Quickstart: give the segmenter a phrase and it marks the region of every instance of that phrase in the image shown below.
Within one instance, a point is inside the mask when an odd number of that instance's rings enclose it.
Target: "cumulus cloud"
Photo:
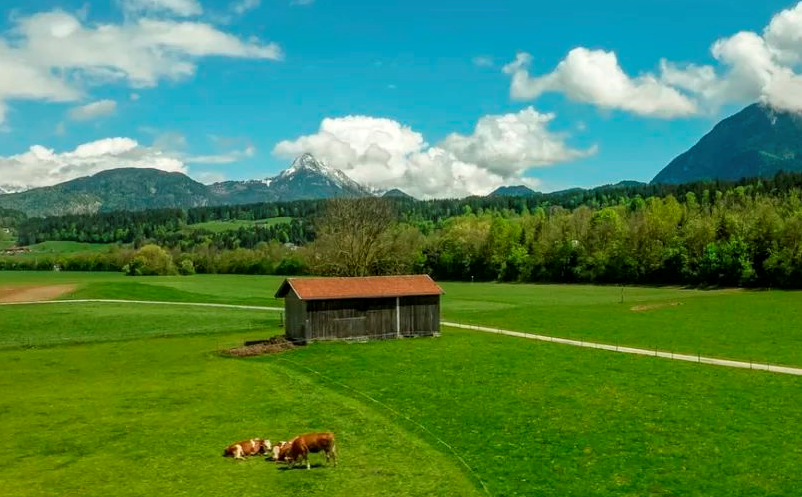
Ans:
[[[60,10],[14,18],[15,25],[4,37],[0,35],[0,124],[4,121],[7,101],[20,99],[61,102],[76,101],[82,97],[87,86],[120,82],[126,83],[133,87],[154,87],[163,79],[178,80],[194,76],[198,59],[211,56],[273,60],[282,59],[282,51],[276,43],[263,43],[255,39],[244,40],[208,24],[164,18],[141,17],[121,24],[87,24],[75,16]],[[173,5],[168,11],[177,14],[183,3],[162,0],[139,0],[130,5]]]
[[[529,107],[519,112],[512,114],[484,116],[480,119],[471,135],[452,133],[439,145],[466,163],[472,163],[503,177],[513,176],[530,167],[541,167],[582,157],[595,151],[580,151],[569,148],[561,137],[549,131],[547,126],[555,117],[554,113],[542,114]]]
[[[118,137],[98,140],[80,145],[73,150],[60,153],[40,145],[34,145],[26,152],[16,155],[0,157],[0,175],[5,185],[31,187],[46,186],[98,173],[104,170],[121,167],[154,168],[172,172],[188,173],[188,169],[181,160],[169,156],[162,151],[151,147],[144,147],[131,138]]]
[[[554,116],[550,114],[541,114],[530,107],[519,112],[503,115],[486,116],[479,120],[472,134],[468,135],[453,133],[434,147],[426,142],[422,134],[394,120],[364,116],[350,116],[324,119],[317,133],[279,142],[274,148],[273,154],[288,159],[306,152],[343,171],[358,182],[378,188],[386,189],[397,187],[421,198],[461,196],[472,194],[484,194],[503,184],[513,182],[533,183],[523,176],[529,168],[546,166],[591,154],[594,150],[581,151],[572,149],[563,142],[565,137],[548,131],[547,126]]]
[[[743,31],[718,40],[712,44],[710,51],[717,64],[713,65],[683,64],[661,59],[659,74],[648,73],[633,77],[621,70],[616,53],[577,47],[550,73],[532,77],[529,72],[532,59],[529,54],[519,53],[515,60],[503,68],[511,77],[510,95],[515,99],[531,100],[547,92],[559,92],[571,99],[605,108],[622,110],[646,116],[669,118],[696,114],[729,103],[745,104],[758,100],[783,110],[802,111],[802,31],[802,1],[795,6],[776,14],[762,33]]]
[[[571,50],[565,59],[561,61],[551,73],[537,77],[530,77],[528,70],[532,60],[531,55],[524,53],[519,53],[513,62],[504,66],[503,71],[512,76],[511,95],[516,100],[532,100],[547,92],[561,92],[574,101],[592,104],[603,108],[624,110],[647,116],[672,117],[689,115],[697,112],[696,104],[677,90],[663,83],[654,74],[645,74],[635,77],[628,76],[620,66],[615,53],[601,50],[591,50],[580,47]]]
[[[151,13],[166,13],[183,17],[197,16],[203,13],[202,5],[196,0],[122,0],[122,4],[125,11],[132,14]]]
[[[664,78],[691,93],[697,95],[714,105],[730,102],[741,103],[758,100],[779,109],[802,112],[802,75],[798,72],[802,57],[802,1],[796,7],[781,12],[775,16],[761,34],[745,31],[718,40],[711,46],[711,53],[718,63],[717,67],[711,65],[699,66],[674,64],[663,61]]]
[[[81,106],[73,108],[69,111],[69,116],[72,120],[81,121],[90,120],[110,115],[116,113],[117,103],[113,100],[101,100]]]
[[[25,54],[7,44],[4,40],[0,39],[0,123],[4,122],[7,108],[5,101],[14,99],[29,100],[41,100],[55,102],[64,102],[73,101],[81,97],[82,91],[67,82],[63,78],[52,73],[49,68],[32,64]]]

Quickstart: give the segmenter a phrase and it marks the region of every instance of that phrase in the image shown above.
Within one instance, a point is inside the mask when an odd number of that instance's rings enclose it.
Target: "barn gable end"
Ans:
[[[299,343],[318,340],[373,339],[437,335],[440,331],[440,296],[445,292],[427,275],[339,278],[287,278],[276,292],[276,298],[285,298],[286,330],[288,338]]]

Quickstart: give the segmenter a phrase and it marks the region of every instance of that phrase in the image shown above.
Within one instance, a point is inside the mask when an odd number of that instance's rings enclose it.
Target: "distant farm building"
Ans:
[[[397,338],[415,336],[430,336],[440,334],[440,297],[445,292],[427,275],[406,276],[311,278],[287,278],[276,292],[276,298],[285,298],[285,326],[287,338],[295,342],[306,342],[320,340]]]

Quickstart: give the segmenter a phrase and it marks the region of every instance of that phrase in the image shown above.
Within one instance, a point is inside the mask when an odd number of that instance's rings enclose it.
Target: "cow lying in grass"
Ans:
[[[311,469],[308,460],[308,454],[311,452],[325,452],[327,464],[330,459],[337,465],[335,439],[334,434],[329,432],[323,433],[311,433],[297,436],[288,442],[282,442],[273,448],[273,455],[276,462],[285,462],[290,465],[298,463],[306,463],[307,469]]]
[[[272,448],[270,440],[265,440],[258,438],[237,442],[227,447],[224,451],[223,456],[230,457],[234,457],[235,459],[242,460],[247,456],[252,456],[263,453],[269,453]]]

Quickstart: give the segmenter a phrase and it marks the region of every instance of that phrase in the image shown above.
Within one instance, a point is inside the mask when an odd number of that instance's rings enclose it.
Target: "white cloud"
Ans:
[[[163,131],[143,126],[140,131],[154,136],[151,147],[155,150],[160,150],[167,156],[177,159],[186,164],[232,164],[253,157],[256,153],[256,148],[249,143],[245,143],[241,149],[226,150],[216,154],[200,155],[193,155],[185,151],[189,146],[187,139],[182,133],[175,131]],[[211,140],[220,148],[229,148],[242,143],[244,139],[227,139],[211,136]]]
[[[210,171],[201,171],[194,175],[196,180],[202,183],[207,185],[215,183],[222,182],[226,180],[226,176],[222,173]]]
[[[663,83],[653,74],[644,74],[633,78],[624,73],[619,64],[615,53],[579,47],[571,50],[552,72],[538,77],[530,77],[528,70],[532,60],[531,55],[524,53],[519,53],[513,62],[504,66],[504,72],[512,76],[511,95],[516,100],[532,100],[547,92],[561,92],[574,101],[586,103],[609,109],[619,109],[642,115],[668,118],[693,114],[697,112],[696,104],[677,90]]]
[[[472,59],[473,64],[479,67],[490,67],[494,66],[494,62],[492,58],[487,56],[477,56]]]
[[[100,100],[86,105],[73,108],[69,111],[69,117],[73,120],[80,121],[84,121],[106,116],[116,113],[117,103],[113,100]]]
[[[663,78],[692,94],[698,95],[713,106],[731,102],[744,103],[759,100],[779,109],[802,112],[802,74],[797,72],[802,61],[802,1],[796,7],[781,12],[773,18],[762,34],[746,31],[716,41],[711,48],[711,54],[719,62],[719,67],[687,65],[683,66],[663,61]]]
[[[482,168],[504,177],[520,175],[526,168],[546,166],[579,158],[595,153],[595,148],[585,152],[568,148],[562,137],[549,131],[546,126],[556,117],[553,113],[542,114],[529,107],[513,114],[484,116],[480,119],[471,135],[449,134],[440,146],[464,162],[476,164]]]
[[[81,90],[72,86],[61,77],[57,76],[46,67],[42,67],[32,64],[25,53],[9,46],[4,40],[0,39],[0,123],[4,123],[6,108],[5,101],[14,99],[29,100],[41,100],[55,102],[65,102],[77,100],[82,94]]]
[[[182,159],[188,164],[229,164],[238,162],[244,159],[250,158],[254,156],[256,152],[255,146],[250,145],[241,150],[235,150],[220,154],[210,155],[186,156],[182,156]]]
[[[255,39],[244,40],[204,23],[167,19],[139,18],[120,24],[86,24],[77,17],[60,10],[13,18],[15,25],[4,37],[0,34],[0,124],[4,121],[7,101],[20,99],[62,102],[76,101],[82,97],[87,86],[107,84],[113,82],[125,82],[134,87],[154,87],[163,79],[178,80],[194,75],[198,59],[211,56],[271,60],[281,60],[282,52],[276,43],[263,43]]]
[[[234,3],[231,8],[236,14],[241,15],[249,11],[253,10],[257,8],[261,5],[261,0],[241,0]]]
[[[134,92],[129,95],[129,99],[132,101],[136,101],[140,100],[141,97],[140,94]]]
[[[589,154],[595,150],[577,151],[566,146],[562,137],[548,131],[547,126],[554,116],[550,114],[540,114],[530,107],[517,113],[482,117],[471,135],[450,134],[442,143],[430,147],[421,134],[394,120],[364,116],[352,116],[324,119],[317,133],[278,143],[273,150],[274,154],[288,159],[306,152],[343,171],[355,180],[373,187],[387,189],[397,187],[415,196],[423,198],[462,196],[470,194],[484,194],[503,184],[524,182],[532,185],[534,181],[523,176],[528,169],[570,160]]]
[[[122,0],[122,4],[125,11],[131,14],[152,13],[165,13],[183,17],[197,16],[203,13],[202,5],[196,0]]]
[[[291,0],[290,3],[291,6],[297,5],[300,6],[310,5],[315,1],[313,0]]]
[[[511,75],[511,95],[516,99],[531,100],[547,92],[559,92],[574,100],[589,103],[602,108],[617,109],[647,116],[668,118],[689,115],[715,109],[725,103],[746,104],[759,100],[779,109],[802,112],[802,24],[802,3],[776,14],[762,33],[744,31],[718,40],[710,47],[711,54],[717,63],[713,65],[683,64],[661,59],[659,75],[648,73],[635,77],[627,76],[620,67],[615,53],[579,47],[571,51],[552,73],[531,77],[528,69],[532,60],[530,54],[520,53],[513,62],[504,67],[504,72]]]
[[[168,156],[163,152],[153,148],[141,146],[138,142],[129,138],[118,137],[99,140],[80,145],[73,150],[60,153],[39,145],[34,145],[25,153],[4,157],[0,156],[0,176],[5,184],[13,186],[28,186],[32,187],[47,186],[100,172],[104,170],[122,167],[154,168],[166,171],[188,173],[188,169],[181,160]]]

